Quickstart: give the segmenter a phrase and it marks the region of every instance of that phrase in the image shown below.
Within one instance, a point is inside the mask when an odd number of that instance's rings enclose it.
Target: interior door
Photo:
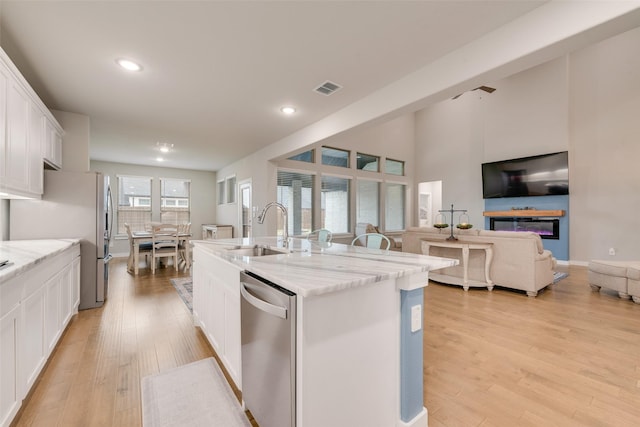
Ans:
[[[239,184],[240,201],[239,208],[240,206],[239,220],[242,236],[240,237],[251,237],[252,235],[252,202],[251,192],[252,186],[251,181],[245,181]]]

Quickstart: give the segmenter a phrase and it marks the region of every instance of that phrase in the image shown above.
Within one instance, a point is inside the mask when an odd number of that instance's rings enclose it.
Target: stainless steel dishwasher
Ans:
[[[242,396],[246,407],[252,414],[261,427],[295,427],[296,423],[296,298],[295,294],[277,285],[250,272],[242,272],[241,277],[241,296],[242,388]]]

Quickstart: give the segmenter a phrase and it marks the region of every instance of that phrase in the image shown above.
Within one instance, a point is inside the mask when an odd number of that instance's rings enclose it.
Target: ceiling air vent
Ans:
[[[314,91],[327,96],[330,95],[341,88],[342,87],[330,81],[326,81],[321,85],[314,89]]]

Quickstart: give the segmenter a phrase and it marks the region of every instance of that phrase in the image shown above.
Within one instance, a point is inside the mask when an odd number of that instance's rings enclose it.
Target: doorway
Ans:
[[[252,205],[252,186],[251,179],[247,181],[244,181],[239,184],[240,202],[239,207],[239,221],[241,232],[241,237],[247,238],[252,236],[252,220],[253,216]]]
[[[441,208],[442,210],[442,181],[434,181],[430,182],[422,182],[418,184],[418,226],[423,227],[429,227],[433,225],[436,216]]]

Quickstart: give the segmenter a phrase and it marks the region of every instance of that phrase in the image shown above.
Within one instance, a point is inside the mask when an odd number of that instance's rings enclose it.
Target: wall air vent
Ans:
[[[340,89],[342,87],[330,81],[326,81],[321,85],[315,88],[314,91],[318,93],[322,94],[326,96],[330,95]]]

